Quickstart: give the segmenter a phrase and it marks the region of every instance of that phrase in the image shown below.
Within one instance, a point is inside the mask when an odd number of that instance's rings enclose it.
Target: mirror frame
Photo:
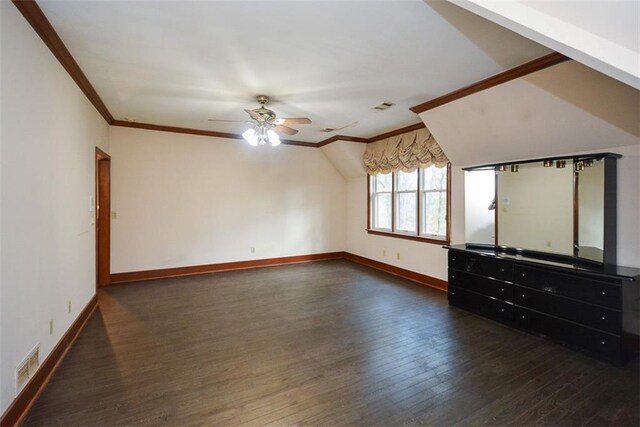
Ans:
[[[495,245],[467,242],[468,245],[488,247],[502,252],[563,262],[578,262],[592,266],[616,266],[617,250],[617,165],[616,160],[623,157],[619,154],[607,152],[599,153],[558,156],[513,161],[478,165],[462,168],[463,171],[486,170],[506,170],[515,165],[534,163],[555,162],[559,160],[572,160],[574,165],[573,180],[574,191],[573,204],[573,256],[547,252],[543,252],[508,246],[498,245],[498,213],[496,208],[494,221]],[[578,230],[579,218],[579,192],[577,191],[579,171],[575,165],[588,160],[604,160],[604,194],[603,258],[601,262],[586,258],[580,257],[579,250]],[[495,186],[495,194],[498,198],[497,175],[496,173]]]

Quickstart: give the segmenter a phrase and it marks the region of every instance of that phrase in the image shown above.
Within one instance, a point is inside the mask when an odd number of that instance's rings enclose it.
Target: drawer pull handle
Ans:
[[[601,341],[601,345],[606,345],[606,341]]]
[[[522,294],[522,298],[525,298],[526,296],[526,294]]]
[[[602,295],[606,295],[606,291],[602,291],[601,293]]]
[[[506,290],[503,288],[501,288],[501,291],[503,292]]]
[[[452,257],[451,260],[454,261],[455,261],[455,258]]]
[[[455,292],[451,292],[451,295],[455,295]]]
[[[502,307],[501,312],[505,312],[505,309],[503,308]]]
[[[501,272],[504,272],[506,270],[503,268],[501,268]]]
[[[453,275],[451,275],[452,279],[455,278],[455,275],[451,274]]]
[[[521,273],[522,277],[526,277],[526,273],[522,273],[522,275]]]
[[[522,319],[526,319],[526,315],[522,315],[521,317]]]
[[[606,316],[602,316],[601,319],[602,320],[606,320]]]

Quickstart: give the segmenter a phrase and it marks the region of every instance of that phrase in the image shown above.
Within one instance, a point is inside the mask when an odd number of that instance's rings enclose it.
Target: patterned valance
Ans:
[[[411,172],[418,168],[428,167],[435,164],[437,168],[447,166],[448,159],[427,128],[423,128],[367,144],[363,159],[367,173],[371,175],[382,173],[396,172],[400,171]]]

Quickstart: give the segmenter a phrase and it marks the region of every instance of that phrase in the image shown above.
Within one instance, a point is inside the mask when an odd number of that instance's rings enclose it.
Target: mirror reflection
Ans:
[[[604,163],[601,159],[597,161],[591,160],[583,162],[577,168],[577,189],[578,211],[576,217],[578,233],[578,244],[576,248],[579,257],[602,262],[603,258],[604,236],[603,237],[604,225]]]
[[[465,171],[465,220],[466,242],[495,245],[584,258],[599,262],[603,262],[604,230],[604,160],[581,160],[561,159],[509,165]]]

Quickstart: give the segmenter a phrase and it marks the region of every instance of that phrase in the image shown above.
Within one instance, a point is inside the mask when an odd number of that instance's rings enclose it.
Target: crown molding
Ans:
[[[109,125],[113,122],[114,118],[109,111],[77,63],[60,38],[55,30],[38,5],[35,0],[12,0],[13,3],[44,42],[85,95]]]
[[[122,120],[115,120],[110,125],[115,126],[148,130],[169,132],[222,138],[245,140],[242,136],[238,134],[214,131],[180,127],[160,125],[145,123],[124,121]],[[318,145],[310,142],[282,139],[281,138],[281,143],[287,145],[292,145],[310,147],[315,147]]]
[[[314,145],[318,147],[322,147],[329,144],[340,140],[341,141],[353,142],[362,143],[368,143],[369,141],[367,138],[355,137],[344,135],[336,135],[321,141]]]
[[[368,139],[367,143],[370,143],[402,134],[412,131],[418,130],[426,127],[426,125],[422,122],[404,127],[384,133],[374,136]]]
[[[436,98],[425,102],[410,108],[414,113],[418,114],[470,95],[493,87],[549,67],[571,59],[557,52],[549,54],[482,80],[465,87]]]

